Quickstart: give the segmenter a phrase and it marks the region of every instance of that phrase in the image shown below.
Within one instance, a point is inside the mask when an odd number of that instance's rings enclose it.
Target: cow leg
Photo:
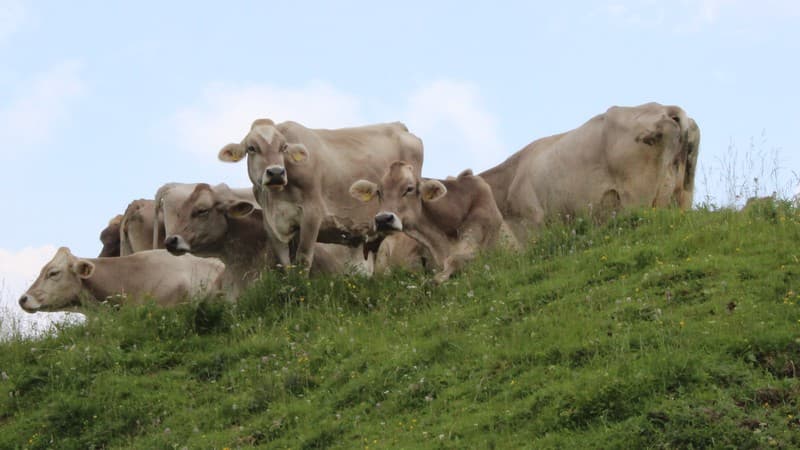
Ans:
[[[305,210],[302,218],[297,249],[295,260],[297,264],[307,270],[311,267],[313,261],[315,245],[322,221],[321,215],[316,214],[312,211]]]
[[[457,244],[452,247],[451,252],[444,260],[443,265],[443,270],[434,277],[434,281],[439,284],[450,278],[453,274],[462,270],[470,261],[474,259],[479,248],[481,248],[481,243],[485,242],[489,236],[483,226],[479,226],[470,227],[463,230]]]

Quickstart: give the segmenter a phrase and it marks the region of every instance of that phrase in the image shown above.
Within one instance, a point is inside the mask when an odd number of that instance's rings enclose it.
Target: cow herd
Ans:
[[[495,167],[476,175],[469,169],[441,181],[422,177],[423,142],[399,122],[340,129],[311,129],[292,121],[277,124],[268,119],[257,119],[241,142],[225,145],[217,155],[221,161],[236,163],[245,160],[252,188],[233,189],[225,185],[169,183],[158,189],[153,200],[135,200],[100,233],[103,248],[98,258],[78,258],[62,246],[18,303],[27,312],[78,310],[87,302],[121,298],[136,302],[150,297],[162,305],[174,305],[202,292],[219,292],[232,301],[266,269],[296,266],[311,273],[381,273],[400,267],[411,270],[434,270],[437,284],[446,281],[482,250],[499,244],[514,250],[529,242],[529,237],[551,217],[587,213],[600,218],[625,207],[691,207],[700,136],[696,123],[679,107],[650,103],[634,107],[612,107],[572,131],[536,140]]]

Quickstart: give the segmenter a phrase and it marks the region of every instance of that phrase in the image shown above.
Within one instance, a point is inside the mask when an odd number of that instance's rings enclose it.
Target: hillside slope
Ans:
[[[85,325],[62,327],[51,337],[33,341],[18,339],[0,344],[0,448],[210,448],[264,446],[272,448],[529,448],[800,447],[800,305],[800,212],[784,204],[765,204],[748,211],[641,211],[624,214],[599,227],[584,220],[548,228],[526,252],[514,255],[500,252],[483,256],[464,273],[441,287],[432,286],[427,276],[404,274],[366,279],[355,277],[306,280],[294,274],[270,274],[241,298],[237,307],[202,301],[176,309],[98,307]]]

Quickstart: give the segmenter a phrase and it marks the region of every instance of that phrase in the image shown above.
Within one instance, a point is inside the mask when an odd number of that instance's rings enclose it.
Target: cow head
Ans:
[[[84,280],[91,278],[94,273],[95,267],[93,263],[87,260],[76,258],[67,247],[60,247],[51,261],[46,264],[41,271],[39,276],[33,284],[19,300],[20,307],[27,312],[32,313],[39,311],[60,311],[69,310],[73,307],[79,305]]]
[[[276,127],[273,121],[266,119],[260,119],[253,122],[250,132],[240,143],[232,143],[227,145],[220,150],[218,157],[221,161],[232,162],[237,162],[247,156],[248,174],[254,186],[280,190],[288,183],[287,166],[303,164],[307,161],[309,154],[307,149],[303,144],[287,142],[286,138]]]
[[[98,257],[109,257],[120,256],[121,242],[120,233],[120,229],[123,216],[122,215],[118,215],[110,220],[106,228],[100,232],[100,240],[103,245],[103,247]]]
[[[443,197],[447,191],[446,187],[440,182],[436,180],[420,180],[415,176],[413,167],[405,162],[398,161],[393,163],[381,180],[379,184],[366,180],[359,180],[352,184],[349,190],[352,197],[364,202],[368,202],[377,197],[382,210],[374,216],[374,227],[377,232],[388,232],[401,231],[405,228],[413,227],[422,215],[422,203],[435,201]]]
[[[180,255],[189,252],[202,252],[214,250],[219,247],[228,231],[229,225],[229,220],[246,216],[253,212],[255,206],[250,202],[236,198],[227,186],[222,184],[213,188],[207,184],[203,183],[197,185],[187,198],[165,197],[161,207],[165,217],[166,238],[164,242],[166,248],[171,254]]]

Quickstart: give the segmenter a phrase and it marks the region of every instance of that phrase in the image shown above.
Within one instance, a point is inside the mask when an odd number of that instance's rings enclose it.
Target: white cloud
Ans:
[[[26,335],[36,334],[47,329],[50,324],[66,320],[74,320],[81,315],[64,313],[44,313],[30,314],[26,313],[18,306],[17,301],[37,277],[41,268],[53,257],[57,250],[54,246],[47,245],[34,248],[28,247],[18,251],[11,251],[4,249],[0,249],[0,340],[15,333]]]
[[[22,1],[18,0],[0,0],[0,44],[2,44],[5,40],[7,38],[18,30],[25,21],[27,16],[26,8]]]
[[[12,98],[9,105],[0,107],[0,140],[3,144],[0,156],[9,157],[19,152],[19,148],[39,144],[48,140],[54,132],[67,120],[69,104],[84,91],[84,83],[80,77],[80,64],[74,61],[69,61],[57,65],[33,78],[29,86],[20,88],[20,93],[16,98]]]
[[[293,120],[310,127],[334,128],[360,125],[364,120],[359,112],[360,103],[354,96],[340,91],[325,82],[313,82],[302,88],[282,88],[267,84],[257,84],[241,86],[222,84],[211,85],[205,91],[200,102],[193,106],[180,109],[175,115],[172,122],[176,127],[180,147],[200,155],[214,158],[221,147],[230,142],[237,142],[244,137],[253,121],[259,118],[270,118],[277,122],[288,120]]]
[[[425,145],[425,176],[442,177],[455,174],[466,168],[473,168],[476,172],[490,167],[499,162],[505,150],[499,135],[497,119],[487,111],[483,105],[478,86],[469,82],[449,80],[439,80],[422,87],[411,95],[405,115],[405,122],[413,132],[422,138]],[[462,167],[453,167],[452,163],[458,163]],[[457,155],[458,161],[452,160]]]

